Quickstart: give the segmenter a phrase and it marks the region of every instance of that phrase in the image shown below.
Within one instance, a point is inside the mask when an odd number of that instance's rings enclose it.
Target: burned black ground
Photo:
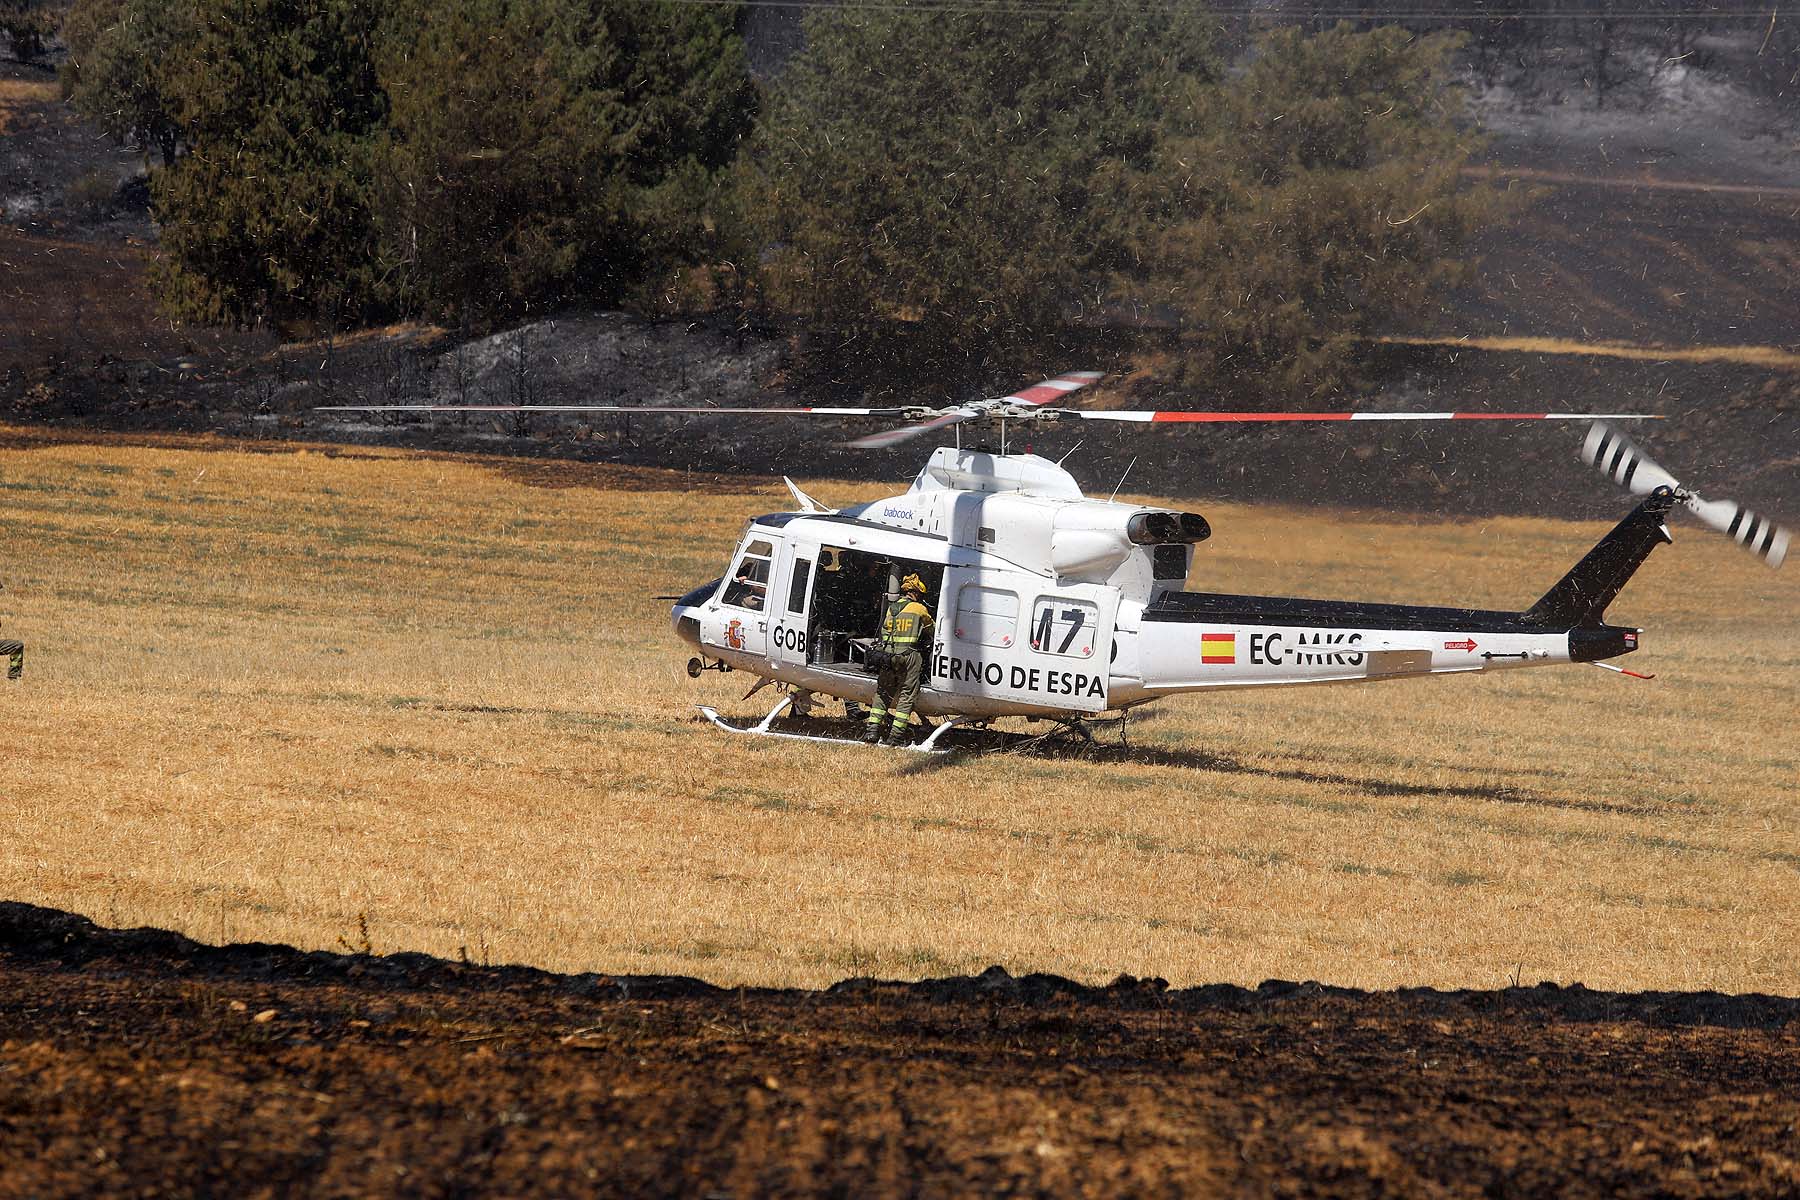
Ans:
[[[162,930],[104,930],[71,913],[4,903],[0,920],[0,1195],[275,1194],[1027,1194],[1446,1195],[1783,1195],[1800,1186],[1800,1000],[1764,996],[1594,992],[1579,986],[1369,993],[1291,982],[1181,989],[1129,977],[1095,989],[1050,976],[983,975],[902,983],[853,978],[823,992],[720,988],[689,978],[564,975],[403,955],[308,953],[273,945],[203,946]]]

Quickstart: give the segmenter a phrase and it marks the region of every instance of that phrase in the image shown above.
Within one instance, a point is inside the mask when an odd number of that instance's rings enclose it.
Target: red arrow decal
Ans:
[[[1472,639],[1468,639],[1461,641],[1447,642],[1443,643],[1446,650],[1460,650],[1468,652],[1472,652],[1476,649],[1478,644]]]

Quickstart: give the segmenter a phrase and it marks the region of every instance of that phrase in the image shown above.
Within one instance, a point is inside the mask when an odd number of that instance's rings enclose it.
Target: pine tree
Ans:
[[[729,11],[695,6],[562,0],[406,0],[388,23],[379,72],[391,106],[379,191],[380,225],[405,296],[424,310],[442,315],[462,309],[502,311],[570,301],[614,303],[654,269],[691,254],[699,236],[712,173],[729,162],[751,114],[751,88]]]
[[[377,272],[372,225],[373,149],[387,106],[376,81],[372,55],[375,16],[360,0],[194,0],[197,32],[169,68],[166,87],[190,150],[152,178],[153,201],[164,253],[156,273],[166,302],[178,317],[229,322],[320,320],[341,327],[380,309],[384,292]]]
[[[825,343],[880,362],[922,350],[948,366],[1047,350],[1076,331],[1141,319],[1178,325],[1183,361],[1210,382],[1223,370],[1259,390],[1327,388],[1352,374],[1360,338],[1463,274],[1467,239],[1497,208],[1492,191],[1462,188],[1461,171],[1476,142],[1459,124],[1461,96],[1451,84],[1449,37],[1416,38],[1402,30],[1277,32],[1260,43],[1242,72],[1223,78],[1212,54],[1208,21],[1199,9],[1080,3],[1053,14],[904,6],[811,13],[806,46],[776,83],[743,177],[744,259],[759,255],[763,285],[778,304],[833,334]]]
[[[42,57],[47,48],[47,42],[56,32],[57,16],[48,0],[0,0],[0,33],[6,37],[11,53],[19,62],[30,62]]]
[[[1123,6],[1099,0],[1080,0],[1067,11],[1036,13],[907,5],[816,11],[806,19],[806,45],[776,81],[742,186],[752,245],[768,246],[766,282],[776,299],[847,344],[866,346],[905,324],[924,354],[968,363],[1058,338],[1070,321],[1094,321],[1100,293],[1092,286],[1132,260],[1129,212],[1155,153],[1162,108],[1194,79],[1211,80],[1217,71],[1206,16],[1192,8]]]
[[[147,156],[156,150],[164,167],[172,165],[183,140],[183,130],[175,115],[169,80],[172,68],[185,54],[188,43],[197,36],[196,14],[190,0],[79,0],[64,21],[63,34],[71,55],[60,71],[64,95],[87,117],[120,144],[137,144]]]
[[[1447,34],[1420,38],[1392,26],[1362,33],[1342,25],[1310,38],[1291,28],[1264,37],[1243,77],[1196,100],[1162,148],[1158,198],[1144,236],[1146,269],[1131,280],[1140,297],[1180,314],[1187,368],[1195,379],[1230,375],[1256,390],[1322,391],[1351,377],[1360,342],[1400,313],[1416,309],[1467,275],[1470,264],[1463,250],[1477,229],[1505,207],[1493,189],[1463,186],[1460,172],[1478,143],[1461,125],[1461,95],[1452,85],[1448,59],[1457,41]]]

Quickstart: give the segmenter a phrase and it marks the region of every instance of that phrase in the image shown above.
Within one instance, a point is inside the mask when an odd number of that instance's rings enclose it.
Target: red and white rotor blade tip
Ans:
[[[1035,406],[1052,403],[1096,382],[1104,376],[1104,372],[1094,371],[1074,371],[1041,381],[1031,386],[999,399],[1001,403],[1012,403]]]
[[[1602,417],[1621,420],[1660,419],[1655,414],[1627,414],[1516,412],[1416,412],[1360,411],[1305,412],[1293,411],[1235,412],[1192,410],[1071,410],[1067,415],[1083,419],[1147,423],[1233,423],[1369,421],[1392,422],[1430,422],[1456,420],[1506,421],[1525,420],[1591,420]]]
[[[1674,477],[1647,456],[1621,433],[1597,419],[1587,433],[1581,454],[1583,460],[1610,476],[1615,483],[1638,495],[1647,495],[1661,486],[1679,490],[1680,486]]]

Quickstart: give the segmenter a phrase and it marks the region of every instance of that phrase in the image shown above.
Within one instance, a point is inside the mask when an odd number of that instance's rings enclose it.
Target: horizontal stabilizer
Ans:
[[[1430,672],[1433,656],[1429,647],[1395,647],[1379,647],[1366,652],[1366,673],[1373,675],[1408,674]]]

